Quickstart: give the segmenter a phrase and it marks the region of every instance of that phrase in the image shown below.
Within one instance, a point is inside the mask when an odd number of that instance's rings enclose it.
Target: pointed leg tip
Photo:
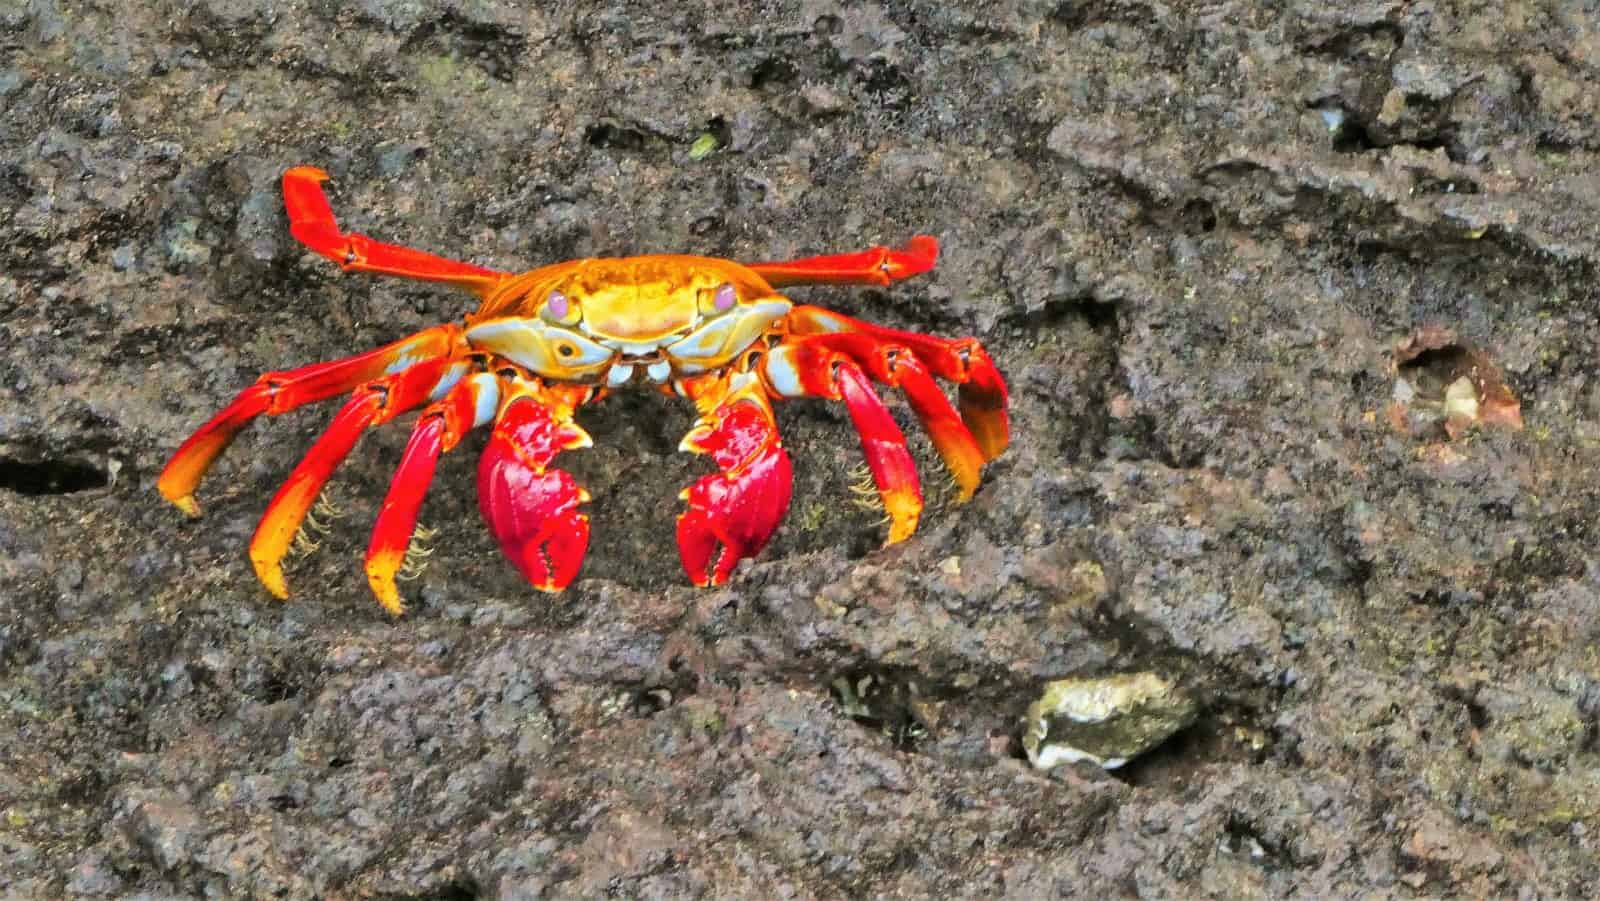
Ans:
[[[919,524],[923,506],[920,494],[901,489],[886,491],[880,495],[890,522],[890,528],[885,545],[899,543],[914,534]]]
[[[978,436],[979,445],[984,457],[985,463],[990,462],[997,458],[1007,449],[1010,439],[1007,431],[995,430],[990,430],[983,434]]]
[[[330,176],[325,171],[318,167],[307,165],[299,165],[291,168],[285,172],[285,179],[302,179],[316,181],[323,181],[330,180]]]
[[[391,617],[398,618],[404,615],[406,611],[406,606],[399,593],[398,588],[391,574],[368,572],[369,584],[378,602]]]
[[[200,508],[192,494],[183,495],[175,497],[168,496],[167,499],[187,516],[190,518],[199,518],[201,514]]]
[[[890,512],[890,527],[884,545],[885,547],[902,542],[909,538],[916,532],[920,518],[920,511],[908,514],[896,511],[892,506]]]
[[[252,563],[259,581],[268,592],[280,600],[287,600],[289,596],[288,587],[281,566],[281,561],[276,559],[252,557]]]

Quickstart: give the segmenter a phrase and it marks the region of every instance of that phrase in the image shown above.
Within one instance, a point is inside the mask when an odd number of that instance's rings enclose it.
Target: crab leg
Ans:
[[[193,493],[206,472],[242,428],[258,415],[276,415],[348,392],[365,382],[405,370],[419,362],[448,357],[462,341],[459,326],[449,324],[431,328],[372,351],[340,360],[313,364],[294,370],[264,373],[256,382],[239,393],[230,404],[199,429],[174,453],[157,481],[160,493],[190,516],[200,515]]]
[[[957,383],[960,417],[975,439],[985,462],[996,459],[1009,443],[1008,393],[1004,381],[992,360],[975,338],[948,339],[876,326],[816,306],[802,305],[792,309],[787,321],[792,334],[798,336],[847,333],[864,334],[884,345],[896,345],[910,351],[933,375]]]
[[[730,380],[714,379],[717,390],[700,394],[693,383],[684,385],[703,413],[680,444],[680,450],[711,455],[721,471],[701,478],[679,495],[689,506],[677,519],[678,545],[685,572],[697,587],[724,583],[740,560],[757,555],[768,542],[788,509],[792,486],[792,465],[777,433],[769,399],[759,380],[749,373],[737,373]]]
[[[808,336],[798,339],[801,343],[814,343],[843,353],[862,366],[870,376],[880,382],[903,390],[913,410],[926,429],[936,449],[957,483],[960,501],[970,500],[980,483],[981,469],[986,459],[975,438],[938,385],[927,367],[912,350],[902,345],[880,343],[877,339],[861,333],[837,333]],[[781,355],[768,366],[782,367],[785,363]]]
[[[280,565],[306,514],[335,468],[342,462],[366,427],[387,421],[420,404],[460,375],[460,366],[445,357],[426,361],[360,386],[285,481],[267,507],[250,544],[250,556],[260,581],[275,597],[288,598],[288,590]]]
[[[591,498],[566,472],[548,466],[560,451],[592,446],[591,438],[571,420],[572,410],[583,398],[574,392],[589,392],[581,386],[555,386],[514,378],[503,384],[501,404],[490,441],[481,459],[478,477],[479,509],[505,554],[534,587],[551,593],[565,588],[578,572],[589,539],[589,517],[577,507]]]
[[[468,430],[491,422],[499,404],[499,381],[490,373],[477,373],[456,383],[443,397],[424,410],[413,430],[376,521],[364,563],[370,586],[382,606],[395,617],[403,614],[405,609],[396,584],[396,575],[405,560],[423,500],[440,454],[454,448]]]
[[[378,273],[419,280],[441,282],[464,288],[484,298],[510,274],[449,259],[415,249],[376,241],[364,235],[340,232],[321,183],[330,177],[322,170],[308,165],[288,169],[283,176],[284,199],[293,236],[313,251],[340,265],[343,270]]]
[[[933,269],[938,253],[938,241],[930,236],[920,235],[912,238],[903,246],[895,249],[879,246],[860,252],[810,257],[789,261],[746,264],[774,287],[809,284],[866,284],[882,286]]]
[[[915,532],[922,507],[920,482],[903,434],[860,366],[847,355],[818,342],[803,341],[779,346],[766,356],[763,375],[776,393],[791,397],[819,397],[844,401],[859,434],[865,456],[891,524],[886,544],[898,543]]]

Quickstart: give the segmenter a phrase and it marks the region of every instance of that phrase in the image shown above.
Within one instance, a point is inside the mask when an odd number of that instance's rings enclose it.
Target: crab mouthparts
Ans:
[[[636,367],[642,366],[648,378],[653,382],[658,384],[665,383],[672,373],[672,364],[658,354],[644,356],[623,355],[607,372],[607,387],[617,388],[629,382],[632,378]]]

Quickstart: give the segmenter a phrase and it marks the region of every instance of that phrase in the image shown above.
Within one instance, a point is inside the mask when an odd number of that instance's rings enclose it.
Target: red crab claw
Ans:
[[[589,436],[570,420],[570,409],[553,408],[518,382],[502,407],[479,467],[478,488],[480,511],[505,554],[536,589],[552,592],[563,590],[578,573],[589,539],[589,518],[577,508],[591,497],[564,471],[547,467],[559,451],[592,446]]]
[[[687,575],[698,586],[724,584],[739,561],[758,554],[768,542],[786,512],[791,496],[792,471],[790,460],[777,435],[771,412],[762,395],[751,394],[724,402],[686,435],[679,449],[711,455],[721,471],[701,478],[679,496],[688,501],[688,509],[678,517],[677,532],[680,554]]]

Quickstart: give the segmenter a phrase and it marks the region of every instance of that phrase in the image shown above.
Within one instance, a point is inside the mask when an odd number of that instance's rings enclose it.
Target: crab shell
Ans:
[[[947,339],[875,326],[822,308],[794,304],[774,286],[817,284],[886,284],[931,269],[938,251],[934,238],[919,235],[902,247],[752,264],[696,256],[662,255],[568,261],[521,273],[500,272],[340,230],[321,186],[325,172],[296,166],[282,179],[291,232],[303,244],[346,269],[444,283],[472,291],[482,303],[462,324],[442,324],[357,356],[263,375],[182,444],[157,480],[158,491],[192,517],[200,514],[193,492],[214,461],[249,421],[348,393],[348,400],[270,501],[249,547],[262,585],[279,598],[289,595],[281,564],[328,478],[367,428],[421,408],[378,517],[365,560],[369,583],[383,607],[396,616],[405,610],[395,580],[405,568],[420,507],[439,457],[475,428],[491,428],[477,477],[480,510],[507,557],[539,590],[560,591],[576,577],[589,540],[588,493],[552,462],[559,453],[593,444],[573,416],[578,407],[639,382],[693,400],[700,415],[679,446],[711,457],[718,469],[685,489],[676,531],[684,570],[697,585],[720,584],[770,540],[790,502],[791,464],[776,430],[772,401],[816,396],[846,403],[890,524],[886,544],[912,535],[922,510],[920,483],[903,435],[873,385],[900,388],[967,500],[978,487],[982,466],[1001,454],[1009,439],[1006,384],[980,344],[972,338]],[[958,405],[952,405],[935,379],[958,385]]]
[[[734,262],[702,257],[660,255],[629,258],[587,260],[544,267],[511,279],[467,319],[466,339],[475,349],[498,355],[544,379],[621,387],[640,374],[655,384],[721,369],[768,332],[792,309],[793,303],[775,292],[757,274]]]

